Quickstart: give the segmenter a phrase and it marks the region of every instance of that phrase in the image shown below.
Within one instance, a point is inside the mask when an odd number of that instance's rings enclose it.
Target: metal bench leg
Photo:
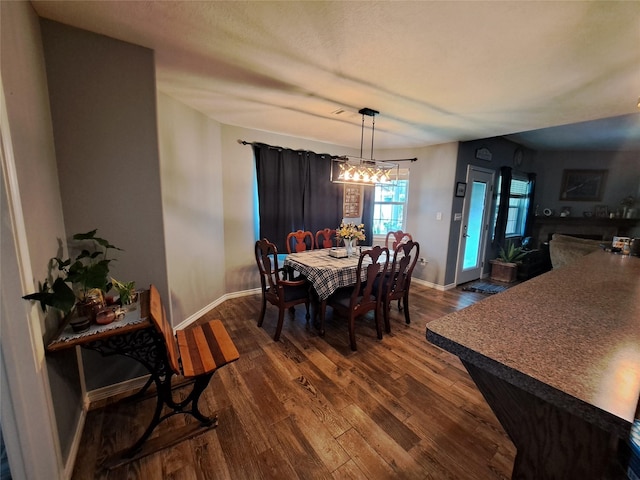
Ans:
[[[209,417],[205,416],[199,409],[199,400],[202,394],[208,385],[213,375],[213,372],[195,378],[194,385],[191,391],[185,400],[177,404],[171,405],[176,408],[176,413],[189,413],[204,425],[211,425],[217,421],[217,416]],[[191,403],[191,409],[186,411],[183,409]]]
[[[165,400],[167,396],[171,397],[171,374],[163,380],[157,376],[153,375],[157,390],[156,401],[156,405],[153,417],[147,428],[140,438],[128,449],[125,456],[130,457],[137,453],[156,427],[166,418],[166,416],[162,417],[163,408],[166,402]]]

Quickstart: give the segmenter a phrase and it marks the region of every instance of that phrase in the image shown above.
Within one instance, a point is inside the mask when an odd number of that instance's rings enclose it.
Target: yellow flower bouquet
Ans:
[[[355,239],[359,241],[363,241],[366,239],[364,231],[364,224],[357,225],[353,223],[341,223],[337,231],[337,236],[345,240],[351,240]]]

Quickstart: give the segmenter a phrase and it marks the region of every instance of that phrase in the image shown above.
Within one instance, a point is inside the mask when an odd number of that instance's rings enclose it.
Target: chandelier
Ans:
[[[373,151],[375,128],[375,115],[380,112],[366,107],[358,111],[362,116],[361,140],[360,157],[343,156],[332,158],[331,178],[329,179],[334,183],[341,183],[369,185],[394,183],[398,178],[399,168],[398,164],[374,160],[373,155]],[[371,155],[369,159],[363,158],[363,144],[365,124],[365,116],[372,116],[371,151]]]

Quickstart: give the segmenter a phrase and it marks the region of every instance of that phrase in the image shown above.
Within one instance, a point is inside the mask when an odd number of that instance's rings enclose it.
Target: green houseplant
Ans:
[[[114,288],[118,291],[120,304],[124,307],[133,305],[136,300],[135,281],[127,282],[121,282],[112,277],[111,276],[111,280]]]
[[[73,235],[74,247],[78,247],[79,253],[73,258],[63,259],[59,257],[53,257],[49,263],[49,278],[39,284],[39,291],[23,297],[24,299],[38,301],[43,311],[50,307],[61,311],[64,315],[68,315],[74,307],[82,308],[82,305],[89,302],[94,306],[96,302],[96,292],[101,292],[99,296],[101,297],[113,287],[109,277],[109,265],[112,260],[108,256],[111,250],[122,250],[105,239],[96,236],[97,228],[89,232]],[[100,298],[100,303],[104,299]]]
[[[527,252],[520,247],[516,247],[513,242],[508,242],[508,244],[500,248],[497,258],[490,261],[491,265],[492,265],[490,278],[493,280],[508,283],[514,282],[517,277],[517,273],[518,263],[526,256]]]

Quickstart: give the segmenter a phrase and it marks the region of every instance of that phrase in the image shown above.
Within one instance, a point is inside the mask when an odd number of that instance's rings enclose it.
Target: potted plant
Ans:
[[[75,258],[63,259],[59,257],[53,257],[49,263],[49,278],[39,284],[39,291],[23,297],[23,299],[39,301],[43,312],[49,307],[59,310],[66,316],[76,307],[77,312],[72,325],[76,331],[88,328],[91,318],[100,307],[104,306],[104,294],[112,288],[112,284],[109,280],[109,265],[112,260],[108,256],[110,250],[122,250],[105,239],[96,236],[97,229],[86,233],[74,234],[73,239],[80,251]],[[57,276],[53,279],[54,271]]]
[[[492,265],[490,278],[493,280],[508,283],[514,282],[517,277],[517,270],[518,264],[527,253],[521,247],[517,247],[510,241],[506,247],[501,247],[497,258],[489,261]]]
[[[119,297],[119,303],[127,310],[135,310],[135,303],[137,299],[137,295],[135,289],[135,281],[127,282],[121,282],[112,277],[111,276],[111,280],[114,288],[118,291]]]

